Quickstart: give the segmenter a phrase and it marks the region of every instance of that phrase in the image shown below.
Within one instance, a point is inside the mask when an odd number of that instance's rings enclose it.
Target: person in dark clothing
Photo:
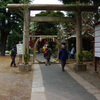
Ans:
[[[17,67],[15,63],[16,51],[15,50],[16,46],[15,45],[11,52],[11,57],[12,61],[10,66],[12,66],[14,63],[14,67]]]
[[[38,49],[38,53],[40,53],[40,46],[41,48],[40,43],[37,44]]]
[[[59,58],[61,61],[62,70],[64,73],[64,69],[66,62],[66,61],[68,58],[68,54],[66,48],[65,50],[65,45],[62,45],[62,47],[59,52]]]
[[[50,66],[50,58],[52,54],[50,49],[48,44],[47,47],[45,50],[46,51],[47,49],[48,53],[49,54],[45,54],[45,51],[44,54],[44,58],[47,60],[45,64],[47,66],[48,63]]]

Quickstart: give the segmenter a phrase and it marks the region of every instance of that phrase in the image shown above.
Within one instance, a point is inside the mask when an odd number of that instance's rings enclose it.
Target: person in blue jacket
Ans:
[[[15,52],[16,47],[15,45],[11,51],[11,57],[12,61],[10,66],[12,66],[14,63],[14,67],[17,67],[15,63],[16,51]]]
[[[62,47],[59,52],[59,58],[61,61],[62,70],[64,73],[65,70],[64,69],[66,62],[66,61],[68,58],[68,54],[66,48],[65,50],[65,45],[62,45]]]

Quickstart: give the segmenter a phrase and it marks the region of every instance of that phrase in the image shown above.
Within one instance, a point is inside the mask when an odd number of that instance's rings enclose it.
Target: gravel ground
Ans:
[[[31,94],[32,83],[33,75],[33,70],[29,72],[25,73],[19,72],[18,67],[14,68],[16,67],[10,67],[11,59],[9,56],[4,56],[6,57],[0,56],[0,100],[30,100]],[[18,62],[18,58],[16,58],[16,63]]]
[[[100,73],[99,75],[100,71],[100,67],[99,66],[97,67],[98,71],[97,69],[98,73],[94,73],[94,62],[93,61],[91,62],[85,62],[83,63],[87,64],[87,70],[86,71],[82,71],[78,72],[73,70],[73,63],[75,63],[75,61],[69,61],[69,64],[65,67],[68,67],[76,73],[86,80],[97,88],[100,89]]]
[[[33,70],[29,72],[25,73],[19,72],[18,67],[17,68],[13,67],[10,67],[11,59],[9,56],[4,56],[6,57],[0,56],[0,100],[30,100],[31,94],[32,83],[33,75]],[[82,77],[90,83],[92,84],[99,89],[100,89],[100,67],[98,65],[98,73],[99,71],[98,75],[97,73],[94,73],[94,64],[92,61],[92,65],[90,64],[91,62],[83,62],[87,64],[87,70],[82,72],[75,72],[73,69],[73,63],[75,63],[75,61],[69,61],[69,64],[65,67],[68,67],[76,73]],[[16,58],[16,63],[18,62],[18,58]]]

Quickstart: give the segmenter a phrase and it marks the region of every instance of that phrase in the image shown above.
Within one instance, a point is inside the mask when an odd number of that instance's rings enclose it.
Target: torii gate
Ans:
[[[53,5],[49,4],[8,4],[7,6],[9,10],[24,10],[24,24],[23,39],[23,54],[25,54],[25,48],[28,48],[29,46],[28,39],[29,41],[29,27],[30,21],[35,22],[74,22],[76,19],[76,47],[77,59],[77,63],[79,63],[78,53],[79,55],[81,48],[81,11],[89,11],[94,12],[92,11],[97,11],[98,7],[90,5],[80,5],[76,4],[72,5],[57,5],[51,4]],[[64,17],[30,17],[30,10],[56,10],[61,11],[59,10],[66,11],[75,11],[76,13],[76,18],[74,21],[74,18],[70,17],[72,18]],[[28,54],[28,51],[27,52]]]

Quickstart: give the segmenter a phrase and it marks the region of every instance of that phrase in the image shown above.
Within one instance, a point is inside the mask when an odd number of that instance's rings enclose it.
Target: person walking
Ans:
[[[38,49],[38,53],[40,53],[40,43],[39,41],[37,45]]]
[[[16,51],[15,52],[16,47],[15,45],[11,51],[11,57],[12,61],[10,66],[12,66],[14,63],[14,67],[17,67],[15,63]]]
[[[48,63],[50,66],[50,58],[52,54],[50,49],[48,44],[47,47],[44,52],[44,58],[47,60],[45,64],[47,66]]]
[[[42,49],[43,49],[43,50],[44,52],[47,47],[45,43]]]
[[[68,58],[68,54],[66,48],[65,50],[65,45],[62,45],[62,47],[59,52],[59,60],[61,60],[62,71],[64,72],[65,70],[64,69],[66,62],[66,61]]]
[[[75,50],[74,45],[71,50],[71,58],[74,59]]]

